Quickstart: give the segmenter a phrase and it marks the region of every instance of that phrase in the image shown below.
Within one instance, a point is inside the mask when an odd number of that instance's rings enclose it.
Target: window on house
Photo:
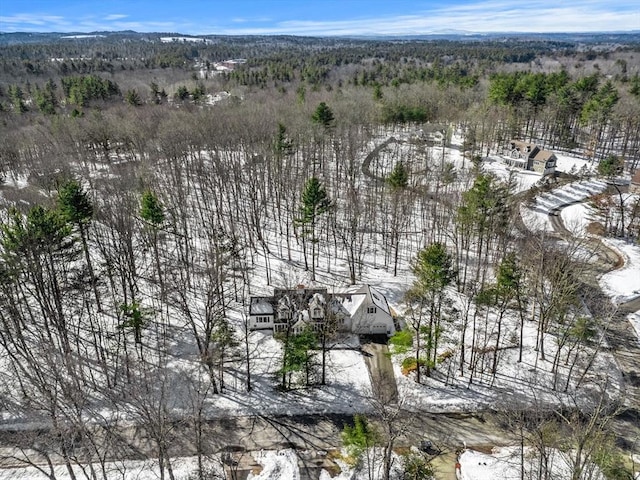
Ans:
[[[318,318],[322,317],[322,312],[320,308],[316,308],[313,310],[313,314],[314,318]]]
[[[367,313],[370,314],[375,314],[377,312],[377,308],[375,306],[371,306],[367,308]]]
[[[269,317],[263,316],[258,316],[256,320],[257,323],[269,323]]]

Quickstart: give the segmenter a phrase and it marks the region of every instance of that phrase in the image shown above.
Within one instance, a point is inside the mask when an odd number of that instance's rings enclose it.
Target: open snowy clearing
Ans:
[[[626,302],[640,296],[640,245],[629,243],[623,240],[606,238],[604,240],[607,245],[621,254],[624,258],[624,265],[621,269],[614,270],[602,276],[600,280],[600,285],[604,292],[612,298],[613,302],[618,304]]]
[[[535,232],[545,231],[547,232],[554,231],[548,216],[559,209],[582,201],[589,197],[602,192],[607,188],[607,184],[599,180],[585,180],[562,186],[536,196],[534,203],[529,206],[521,205],[521,212],[523,220],[528,229]]]
[[[536,478],[537,467],[540,460],[533,449],[526,447],[523,453],[518,447],[506,447],[502,448],[494,448],[491,454],[484,453],[472,450],[466,450],[459,457],[461,480],[521,480],[521,470],[524,462],[525,478]],[[572,480],[572,470],[570,466],[570,459],[568,455],[557,450],[551,450],[547,452],[549,473],[554,480]],[[580,478],[592,480],[605,480],[596,465],[586,465],[586,470]],[[524,459],[522,463],[521,453]]]
[[[586,231],[588,226],[593,220],[594,210],[587,203],[581,202],[561,208],[561,217],[564,225],[575,237],[584,237],[587,233]]]

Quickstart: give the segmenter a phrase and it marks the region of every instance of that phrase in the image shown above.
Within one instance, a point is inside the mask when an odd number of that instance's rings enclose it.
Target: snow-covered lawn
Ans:
[[[510,175],[514,177],[515,189],[516,193],[527,190],[536,184],[542,177],[540,173],[533,171],[529,171],[507,165],[500,157],[490,156],[482,162],[483,171],[492,173],[502,180],[505,181],[509,180]]]
[[[566,207],[561,210],[561,217],[564,225],[574,236],[583,237],[586,235],[586,230],[588,226],[593,220],[594,210],[586,203],[581,202]]]
[[[556,169],[558,171],[574,174],[595,172],[597,169],[597,165],[592,161],[581,158],[560,153],[554,152],[557,158]]]
[[[487,454],[472,450],[465,450],[459,457],[461,480],[521,480],[521,450],[517,447],[494,448],[491,454]],[[572,476],[572,470],[570,466],[570,458],[562,452],[551,449],[548,453],[548,466],[551,478],[555,480],[570,480]],[[539,461],[534,452],[531,448],[525,448],[524,455],[524,464],[525,478],[535,478]],[[587,465],[586,472],[579,478],[593,480],[605,480],[603,476],[595,465]]]
[[[531,206],[521,205],[521,212],[523,220],[528,229],[532,231],[553,231],[549,218],[549,214],[556,210],[582,201],[589,197],[602,192],[607,188],[607,184],[599,180],[585,180],[562,186],[541,194],[536,197],[534,202]]]
[[[605,239],[606,244],[620,253],[624,258],[625,262],[623,267],[612,271],[602,276],[599,283],[604,292],[612,298],[613,302],[618,304],[626,302],[640,296],[640,245],[635,244],[631,244],[623,240],[615,239]]]
[[[254,345],[253,350],[257,354],[253,357],[252,392],[246,392],[244,385],[244,372],[241,367],[232,372],[226,382],[234,387],[228,390],[224,395],[211,397],[211,404],[216,415],[229,416],[253,415],[257,414],[264,415],[330,413],[356,413],[361,411],[366,404],[371,391],[370,377],[361,352],[357,349],[337,349],[327,352],[327,385],[316,388],[296,388],[287,392],[276,391],[275,387],[279,380],[277,373],[281,356],[281,344],[269,333],[256,332],[252,334]],[[319,353],[315,362],[322,361]]]

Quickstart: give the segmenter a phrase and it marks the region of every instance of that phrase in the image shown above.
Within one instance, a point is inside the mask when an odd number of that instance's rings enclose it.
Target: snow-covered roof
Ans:
[[[357,293],[353,294],[341,294],[337,296],[340,300],[342,307],[352,316],[356,313],[366,298],[366,294],[362,293]]]
[[[313,304],[324,305],[325,303],[325,298],[322,294],[318,293],[314,293],[309,303],[310,305]]]
[[[337,314],[341,313],[346,316],[354,316],[365,302],[373,304],[382,311],[390,315],[390,310],[385,297],[381,292],[368,285],[359,285],[350,287],[339,293],[328,294],[326,289],[298,289],[294,290],[276,289],[273,297],[252,297],[250,305],[250,315],[272,315],[274,311],[274,306],[279,310],[291,308],[308,315],[307,308],[318,306],[325,306],[329,297],[332,311]],[[292,300],[291,295],[297,295],[301,297],[299,302]]]
[[[250,315],[273,315],[274,312],[272,304],[269,302],[267,298],[261,297],[252,297],[250,305]]]

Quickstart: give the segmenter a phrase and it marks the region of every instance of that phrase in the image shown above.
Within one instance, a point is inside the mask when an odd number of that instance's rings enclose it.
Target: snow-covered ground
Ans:
[[[527,406],[535,402],[540,406],[574,405],[574,401],[589,398],[588,392],[598,393],[597,385],[607,383],[607,393],[612,399],[621,396],[622,380],[614,357],[607,351],[583,347],[574,367],[561,363],[553,374],[553,360],[558,348],[556,336],[546,335],[544,360],[536,349],[537,326],[528,320],[524,322],[522,362],[519,362],[518,331],[519,318],[513,311],[503,317],[503,330],[495,376],[491,372],[495,339],[496,313],[489,313],[485,324],[483,318],[485,314],[481,312],[478,316],[478,334],[474,343],[470,326],[466,333],[466,363],[470,360],[472,344],[478,350],[487,352],[476,357],[476,371],[472,374],[467,367],[462,376],[459,369],[460,350],[458,336],[460,331],[448,333],[447,337],[441,341],[443,350],[451,354],[439,364],[430,377],[422,376],[420,384],[416,383],[414,375],[403,376],[401,365],[403,359],[416,354],[413,352],[392,356],[399,391],[406,409],[430,412],[470,412],[488,408],[499,409],[516,405]],[[577,386],[578,371],[582,372],[587,366],[589,370],[581,385]],[[606,380],[597,372],[607,372]],[[574,388],[579,388],[577,396]]]
[[[226,391],[221,395],[209,395],[205,402],[206,412],[216,418],[234,415],[263,415],[315,413],[357,413],[366,409],[371,392],[369,375],[362,355],[352,340],[329,353],[327,386],[315,388],[301,388],[286,392],[278,391],[276,374],[282,354],[282,345],[270,333],[255,332],[250,335],[250,354],[253,390],[247,393],[242,358],[225,372]],[[398,358],[394,359],[401,401],[409,408],[418,405],[422,411],[470,411],[512,403],[524,403],[533,396],[546,404],[557,405],[563,401],[562,395],[550,394],[552,360],[556,348],[553,337],[548,337],[548,359],[543,361],[534,350],[536,329],[532,323],[526,322],[523,361],[517,362],[517,351],[512,342],[519,319],[512,316],[506,316],[497,372],[491,376],[488,367],[479,369],[471,383],[468,371],[461,377],[454,364],[454,357],[440,365],[433,377],[421,385],[399,373]],[[285,260],[282,236],[278,237],[272,224],[264,228],[263,234],[270,253],[256,254],[257,260],[251,273],[250,290],[252,294],[271,293],[272,286],[311,285],[309,273],[303,271],[303,257],[299,247],[294,246],[289,255],[293,258]],[[411,271],[409,254],[401,255],[398,275],[394,277],[389,266],[383,268],[381,246],[373,242],[366,246],[360,281],[372,284],[384,292],[392,308],[398,312],[403,311],[402,298],[413,279]],[[182,338],[171,338],[169,368],[173,373],[172,384],[176,411],[187,408],[188,397],[182,395],[203,371],[189,333]],[[536,202],[537,208],[543,212],[572,201],[580,200],[604,187],[602,182],[580,182],[541,196]],[[347,268],[344,258],[328,257],[323,252],[331,253],[331,248],[319,244],[320,258],[318,269],[319,286],[346,287]],[[264,468],[259,480],[295,479],[294,455],[276,453],[259,456]],[[602,351],[594,359],[592,381],[597,381],[598,372],[609,373],[610,395],[616,396],[619,379],[618,370],[609,353]],[[511,173],[518,178],[518,189],[526,189],[538,181],[539,174],[520,170],[511,172],[501,161],[485,162],[485,168],[506,179]],[[387,173],[395,162],[412,151],[408,142],[391,147],[389,155],[379,162],[382,170]],[[461,169],[470,167],[454,141],[454,148],[444,148],[444,160],[452,162]],[[423,238],[417,235],[406,240],[406,251],[412,255],[423,246]],[[241,331],[243,315],[238,304],[231,311],[229,320]],[[440,346],[455,351],[457,330],[453,330]],[[139,477],[121,476],[118,478],[158,478],[144,475],[157,475],[157,471],[142,464]],[[484,344],[480,348],[489,347],[494,331],[487,327]],[[560,366],[558,378],[558,389],[562,390],[566,368]],[[0,471],[0,478],[40,478],[33,475],[1,477],[10,470]],[[584,350],[578,368],[591,355],[591,351]],[[16,420],[5,415],[3,425],[7,428]],[[491,354],[486,353],[478,362],[489,362]],[[271,271],[272,283],[267,286],[267,270]],[[24,185],[20,179],[14,182],[17,189]],[[488,324],[495,321],[495,317],[487,316]],[[471,339],[466,338],[467,347],[471,345]],[[17,469],[13,475],[22,475]],[[58,478],[66,478],[62,472]]]
[[[582,158],[568,155],[556,152],[554,152],[557,159],[556,170],[562,172],[580,175],[584,175],[594,173],[597,169],[597,164],[590,160],[586,160]]]
[[[494,156],[490,156],[484,160],[482,164],[483,170],[494,174],[503,181],[508,181],[511,177],[513,180],[516,193],[527,190],[536,184],[543,177],[540,173],[533,171],[529,171],[507,165],[500,157]]]
[[[105,464],[105,471],[109,480],[157,480],[162,477],[156,460],[143,461],[129,460],[121,462],[109,462]],[[71,476],[65,465],[55,465],[53,472],[53,477],[44,473],[49,471],[47,465],[41,467],[29,466],[28,467],[0,468],[0,480],[50,480],[54,478],[58,480],[71,480]],[[176,480],[186,480],[197,478],[197,457],[171,458],[172,467]],[[209,472],[222,474],[221,462],[210,462],[205,459],[205,467]],[[89,478],[84,476],[89,474],[88,469],[83,471],[80,467],[74,466],[75,478]],[[101,465],[94,464],[95,471],[100,471]],[[276,477],[283,480],[289,477]],[[165,470],[165,479],[168,474]]]
[[[620,304],[628,301],[640,296],[640,245],[629,243],[623,240],[608,238],[604,240],[607,245],[617,251],[623,256],[625,261],[623,267],[612,271],[602,276],[599,283],[604,292],[611,297],[614,302]]]
[[[472,450],[465,450],[459,457],[461,480],[521,480],[521,468],[524,462],[525,478],[535,478],[539,461],[533,449],[525,447],[523,463],[521,459],[521,450],[517,447],[507,447],[503,448],[494,448],[491,454],[484,453]],[[547,463],[550,476],[544,478],[552,478],[556,480],[570,480],[572,477],[570,465],[570,458],[564,453],[557,450],[549,449]],[[581,479],[598,480],[606,479],[595,465],[587,465]]]
[[[298,458],[294,450],[289,449],[278,451],[268,451],[254,452],[254,458],[263,468],[262,472],[256,475],[250,473],[246,480],[277,480],[281,479],[300,480],[300,474],[298,464]]]
[[[298,453],[291,449],[273,451],[269,450],[251,452],[254,459],[262,467],[258,473],[249,472],[246,480],[297,480],[301,478]],[[120,462],[109,462],[104,465],[108,480],[158,480],[161,476],[156,462],[128,460]],[[371,469],[374,480],[382,478],[380,471],[381,465],[381,452],[372,450],[369,454],[363,454],[364,461],[360,467],[354,468],[338,458],[334,461],[339,465],[341,472],[333,476],[325,470],[320,471],[320,480],[370,480],[367,456],[372,458]],[[11,468],[0,468],[0,480],[48,480],[52,478],[59,480],[71,480],[71,476],[64,465],[54,466],[54,478],[44,473],[49,471],[45,465],[42,470],[35,466]],[[198,478],[198,464],[197,457],[171,458],[172,469],[176,480],[192,480]],[[221,458],[204,458],[205,478],[225,478]],[[391,480],[400,480],[401,460],[394,454]],[[75,478],[85,478],[80,467],[74,467]],[[101,472],[100,464],[94,464],[93,468]],[[318,452],[322,456],[328,452]],[[168,478],[166,470],[164,478]]]
[[[528,229],[532,231],[552,231],[553,229],[549,219],[549,215],[561,208],[578,203],[605,190],[608,186],[605,182],[598,180],[584,180],[559,187],[536,196],[535,200],[531,206],[521,205],[521,212],[523,220]],[[587,212],[583,210],[578,210],[572,214],[586,214]],[[584,223],[589,219],[581,218],[580,222]]]
[[[588,233],[586,232],[588,225],[593,221],[594,209],[584,202],[580,202],[563,208],[561,211],[561,217],[564,225],[574,236],[583,237]]]

